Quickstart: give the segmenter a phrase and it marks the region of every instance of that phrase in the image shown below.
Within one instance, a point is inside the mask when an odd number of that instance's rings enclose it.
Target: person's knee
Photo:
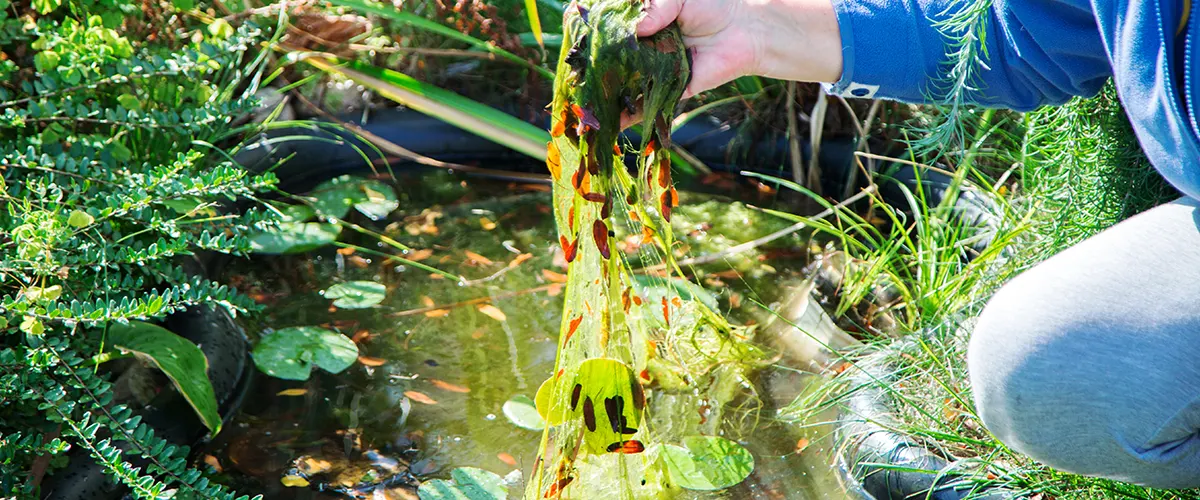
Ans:
[[[1154,486],[1175,488],[1200,486],[1200,437],[1191,432],[1199,422],[1186,421],[1188,397],[1161,394],[1174,390],[1168,377],[1159,377],[1147,372],[1147,357],[1154,353],[1139,353],[1138,333],[1093,321],[1086,307],[1079,307],[1080,296],[1063,291],[1065,277],[1047,269],[1036,268],[1007,284],[992,298],[977,321],[968,347],[968,368],[978,416],[989,431],[1009,447],[1056,469]],[[1193,415],[1200,416],[1200,410],[1191,410]]]

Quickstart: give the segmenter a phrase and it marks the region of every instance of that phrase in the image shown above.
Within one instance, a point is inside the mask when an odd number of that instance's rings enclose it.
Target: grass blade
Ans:
[[[525,0],[525,8],[530,25],[531,30],[540,47],[544,49],[542,28],[537,8],[537,0]]]
[[[392,100],[418,111],[437,118],[537,159],[544,161],[546,157],[546,144],[550,139],[548,132],[508,114],[450,91],[419,81],[402,73],[354,61],[344,62],[330,56],[304,58],[306,62],[324,71],[339,73]]]
[[[475,38],[443,25],[404,11],[379,3],[367,0],[329,0],[332,4],[356,9],[361,12],[369,13],[410,25],[414,27],[442,35],[452,39],[466,43],[477,49],[482,50],[502,58],[528,67],[548,78],[552,79],[555,75],[550,70],[539,66],[504,49],[497,47],[493,43]],[[540,23],[534,25],[535,35],[540,39]],[[536,16],[536,10],[534,10],[532,16]]]

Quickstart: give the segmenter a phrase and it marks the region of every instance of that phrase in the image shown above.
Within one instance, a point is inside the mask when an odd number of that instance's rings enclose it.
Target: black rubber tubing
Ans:
[[[279,129],[266,133],[235,157],[236,162],[253,171],[263,171],[288,158],[276,171],[285,191],[302,192],[325,180],[345,174],[361,174],[370,167],[351,144],[373,157],[370,146],[349,132],[314,126]],[[489,169],[544,172],[543,163],[437,119],[410,110],[386,109],[372,112],[366,123],[349,116],[341,118],[414,153],[446,162],[483,165]],[[212,383],[226,421],[236,412],[255,369],[248,356],[249,345],[242,330],[223,309],[191,308],[167,318],[163,326],[197,343],[209,360]],[[737,131],[712,117],[697,117],[672,134],[672,139],[714,170],[728,172],[752,171],[780,175],[788,163],[789,147],[786,137],[776,135],[748,145],[741,143]],[[69,465],[46,478],[42,497],[51,500],[117,499],[123,492],[86,453],[77,448],[71,452]],[[194,445],[201,442],[206,430],[183,399],[173,391],[164,391],[165,395],[140,412],[145,422],[155,428],[157,434],[178,445]],[[884,201],[903,210],[908,208],[907,195],[920,187],[932,204],[943,198],[952,178],[934,171],[919,173],[909,165],[895,164],[879,180]],[[823,172],[822,187],[828,193],[842,192],[855,164],[856,138],[836,138],[822,142],[819,157]],[[994,205],[987,199],[967,191],[960,192],[954,207],[972,225],[988,227]],[[908,498],[936,483],[936,474],[896,476],[894,472],[886,477],[901,477],[894,496],[876,496],[877,500]],[[218,255],[195,260],[196,271],[217,277],[224,259]],[[932,456],[914,446],[885,455],[898,463],[910,463],[913,456]],[[271,141],[288,136],[309,136],[342,141],[346,145],[336,146],[320,141]],[[802,140],[802,157],[808,159],[812,145]],[[874,484],[873,475],[860,476],[857,468],[854,474],[865,481],[864,486]],[[394,167],[411,168],[416,164],[399,162]],[[934,500],[956,500],[963,497],[930,497]],[[629,141],[638,143],[637,135],[627,134]]]
[[[877,500],[908,500],[917,499],[940,500],[1024,500],[1028,496],[1000,486],[983,485],[963,477],[962,473],[954,470],[949,462],[919,444],[910,437],[895,431],[901,425],[893,416],[892,399],[884,387],[896,379],[894,368],[887,360],[888,351],[877,351],[858,360],[845,379],[850,390],[844,401],[844,408],[839,416],[835,439],[852,476],[865,492]],[[893,350],[902,347],[894,345],[886,349]]]

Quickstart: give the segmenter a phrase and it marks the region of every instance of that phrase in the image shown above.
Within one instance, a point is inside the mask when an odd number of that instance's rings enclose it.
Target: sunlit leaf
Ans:
[[[518,427],[529,430],[539,431],[545,428],[546,423],[539,414],[535,406],[535,401],[523,395],[517,395],[505,402],[502,407],[502,411],[508,420]]]
[[[469,467],[460,467],[452,471],[450,480],[437,479],[423,482],[418,489],[418,497],[422,500],[503,500],[508,498],[508,488],[503,478],[497,474],[480,469]]]
[[[361,309],[371,307],[383,301],[386,296],[386,287],[382,284],[370,281],[353,281],[334,285],[323,292],[324,298],[334,299],[333,305],[339,308],[348,309]]]
[[[134,355],[151,363],[167,375],[174,385],[196,412],[204,424],[214,435],[220,431],[222,421],[213,389],[207,374],[208,362],[203,353],[196,345],[168,330],[159,326],[142,322],[132,321],[125,325],[115,324],[110,327],[107,334],[107,341],[117,349]]]
[[[614,447],[632,439],[639,429],[645,402],[644,392],[632,369],[620,361],[604,358],[592,358],[580,364],[572,385],[566,395],[569,399],[568,405],[573,416],[582,420],[584,424],[584,442],[591,453],[601,454],[610,452]]]
[[[525,9],[530,25],[532,33],[540,47],[544,48],[543,35],[539,15],[537,9],[537,0],[525,0]]]
[[[82,228],[92,224],[95,218],[86,212],[79,210],[73,210],[68,217],[67,223],[71,226],[77,228]]]
[[[266,374],[280,378],[292,380],[305,380],[310,376],[313,365],[332,373],[338,373],[350,366],[357,360],[358,354],[357,346],[347,337],[339,333],[317,327],[306,326],[281,329],[262,338],[251,354],[257,367]]]
[[[673,483],[683,488],[695,490],[718,490],[731,487],[743,481],[754,470],[754,459],[750,452],[739,444],[725,438],[714,436],[689,436],[683,439],[683,446],[667,445],[662,447],[661,453]]]
[[[535,396],[535,405],[540,417],[551,425],[558,425],[565,421],[569,413],[568,403],[569,385],[564,378],[557,376],[548,379],[541,384]],[[560,382],[556,388],[554,382]]]
[[[339,73],[387,98],[537,159],[544,161],[546,154],[546,144],[550,138],[547,131],[494,108],[392,70],[380,68],[355,61],[336,61],[332,59],[313,57],[305,61],[323,70]]]

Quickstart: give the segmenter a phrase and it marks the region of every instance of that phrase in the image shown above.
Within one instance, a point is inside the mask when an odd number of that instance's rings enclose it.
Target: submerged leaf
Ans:
[[[485,470],[469,467],[455,468],[451,473],[451,480],[436,479],[422,483],[418,490],[418,497],[422,500],[503,500],[508,498],[508,488],[503,478],[497,474]]]
[[[252,251],[261,254],[289,254],[306,252],[336,241],[341,231],[341,227],[332,224],[312,222],[308,223],[284,222],[276,229],[254,234],[249,237]]]
[[[361,309],[371,307],[383,301],[386,296],[386,287],[382,284],[370,281],[352,281],[334,285],[323,292],[324,297],[334,299],[333,306],[345,309]]]
[[[689,436],[683,439],[683,447],[668,444],[662,447],[661,452],[673,483],[686,489],[699,490],[718,490],[731,487],[743,481],[754,470],[754,459],[750,452],[739,444],[725,438],[714,436]]]

